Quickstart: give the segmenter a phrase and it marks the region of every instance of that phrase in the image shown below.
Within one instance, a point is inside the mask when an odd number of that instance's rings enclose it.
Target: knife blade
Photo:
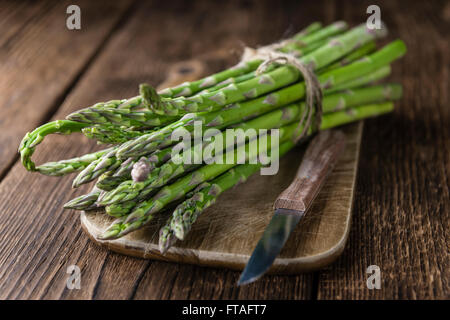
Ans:
[[[345,135],[340,131],[330,130],[321,132],[311,141],[304,155],[300,166],[291,184],[279,195],[274,204],[275,213],[253,252],[238,282],[238,286],[253,282],[259,278],[268,270],[288,239],[290,235],[309,208],[323,185],[327,177],[335,165],[345,146]]]

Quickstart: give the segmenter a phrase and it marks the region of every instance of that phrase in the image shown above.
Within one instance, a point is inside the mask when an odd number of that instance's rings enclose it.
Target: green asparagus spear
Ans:
[[[242,164],[228,171],[210,182],[206,182],[200,185],[187,200],[177,206],[172,215],[169,219],[165,226],[160,229],[159,246],[161,253],[165,253],[176,238],[183,240],[200,214],[207,208],[212,205],[223,192],[247,180],[249,176],[258,171],[261,166],[261,162],[257,164]],[[279,150],[279,156],[281,157],[289,151],[295,144],[291,141],[287,141],[280,145]]]
[[[90,124],[111,125],[128,128],[132,127],[138,129],[156,127],[167,124],[176,120],[180,117],[158,115],[151,111],[147,110],[134,110],[128,109],[106,108],[101,108],[91,107],[89,108],[83,109],[70,114],[66,118],[69,120]]]
[[[102,199],[98,204],[107,206],[107,213],[124,214],[140,201],[157,189],[195,166],[188,166],[181,164],[177,164],[170,162],[150,173],[149,177],[143,182],[135,183],[131,180],[122,180],[120,186],[114,189],[109,188],[110,192],[105,193]],[[328,113],[337,111],[357,105],[371,103],[386,100],[395,100],[401,97],[401,86],[394,84],[388,84],[354,90],[347,90],[342,93],[326,96],[323,101],[323,113]],[[271,128],[298,120],[301,111],[304,107],[304,103],[296,104],[269,113],[239,125],[242,129],[250,129]],[[165,150],[164,155],[170,155],[169,150]],[[123,201],[125,205],[120,204]],[[129,173],[127,178],[130,179]]]
[[[217,110],[226,105],[237,102],[257,97],[261,95],[290,84],[298,80],[300,76],[300,72],[289,64],[246,81],[236,84],[231,84],[218,92],[207,93],[203,95],[198,95],[194,97],[169,99],[160,97],[154,92],[150,92],[143,99],[147,102],[148,106],[158,114],[175,115],[192,112]],[[305,56],[299,59],[300,62],[309,66],[314,70],[319,69],[337,60],[341,57],[352,51],[356,48],[384,34],[384,31],[374,32],[363,25],[355,28],[331,40],[325,45]]]
[[[153,132],[153,130],[145,130],[139,131],[126,128],[122,128],[109,125],[94,125],[94,126],[81,129],[83,133],[88,138],[97,140],[100,143],[116,144],[123,143],[127,141],[146,134]]]
[[[325,92],[333,93],[344,90],[358,88],[365,85],[369,84],[373,84],[373,83],[390,75],[391,71],[390,65],[386,65],[378,69],[371,73],[366,74],[362,76],[346,82],[340,85],[335,86]]]
[[[372,53],[376,48],[375,43],[376,42],[372,41],[356,49],[338,61],[317,71],[317,75],[318,74],[338,68],[347,65],[368,54]],[[231,83],[237,83],[245,81],[250,79],[256,76],[256,71],[251,72],[235,78],[230,78],[223,82],[215,86],[208,89],[204,90],[204,92],[211,92],[216,91],[225,87]],[[317,42],[317,47],[313,46],[304,48],[298,55],[299,56],[303,55],[312,51],[306,50],[304,49],[316,49],[325,44],[328,40],[324,41]],[[270,65],[267,71],[270,71],[279,66],[276,65]]]
[[[340,67],[345,66],[365,56],[370,54],[376,50],[376,46],[375,41],[371,41],[367,43],[358,48],[351,52],[346,56],[342,59],[324,68],[327,72],[328,71],[339,68]]]
[[[92,181],[106,172],[111,171],[117,169],[121,165],[121,161],[118,161],[115,156],[117,147],[113,147],[109,152],[104,154],[103,156],[89,164],[84,170],[82,170],[74,180],[72,186],[75,188],[85,183]]]
[[[118,186],[123,182],[127,180],[131,179],[131,172],[134,164],[137,160],[134,158],[129,158],[122,162],[118,168],[112,171],[109,171],[99,177],[96,183],[96,187],[102,190],[106,191],[110,191],[114,189]]]
[[[211,164],[200,167],[199,169],[181,178],[172,184],[164,187],[154,196],[148,200],[142,202],[134,209],[132,213],[113,223],[103,234],[100,239],[113,239],[118,238],[141,227],[150,221],[154,215],[169,203],[184,196],[188,192],[203,182],[212,179],[234,167],[235,164]],[[321,130],[323,130],[340,125],[365,118],[386,113],[393,110],[393,105],[390,101],[386,103],[376,104],[358,107],[347,110],[324,115],[322,119]],[[297,125],[296,123],[283,127],[280,133],[280,143],[284,142],[287,138],[291,138]],[[255,158],[256,154],[252,153],[247,155],[247,159]],[[267,142],[267,148],[270,148],[270,142]],[[261,148],[257,152],[261,152]]]
[[[287,103],[302,99],[305,95],[305,83],[301,82],[278,91],[262,97],[241,103],[231,105],[225,110],[216,112],[189,114],[178,121],[157,131],[153,134],[145,135],[129,141],[121,146],[117,152],[118,158],[125,158],[131,156],[137,156],[150,153],[156,150],[167,146],[173,143],[170,138],[174,130],[180,127],[188,128],[187,123],[194,123],[194,121],[202,121],[205,126],[212,127],[223,125],[229,125],[246,117],[253,115],[254,109],[262,109],[266,112]],[[389,44],[380,50],[360,60],[343,67],[329,71],[319,75],[318,79],[324,90],[328,90],[352,80],[368,74],[375,71],[388,64],[405,54],[406,48],[402,41],[398,40]],[[212,118],[211,122],[206,122]]]
[[[36,171],[35,165],[31,159],[31,157],[34,152],[37,145],[41,143],[46,135],[57,133],[62,134],[70,134],[74,132],[80,132],[87,125],[80,123],[76,122],[67,120],[59,120],[47,123],[37,128],[30,133],[27,133],[21,142],[19,148],[19,152],[21,155],[21,160],[23,165],[27,170],[32,171]]]
[[[138,197],[142,199],[151,191],[164,185],[168,182],[182,174],[192,166],[174,163],[170,161],[161,167],[151,172],[147,179],[139,183],[135,183],[130,180],[123,182],[118,188],[106,193],[101,202],[98,203],[101,205],[108,205],[125,201],[129,201]],[[323,101],[323,113],[333,112],[358,105],[388,100],[395,100],[401,97],[401,86],[394,84],[389,85],[377,86],[355,90],[349,90],[343,93],[326,96]],[[300,119],[301,114],[305,107],[305,103],[297,103],[274,111],[270,112],[252,120],[239,124],[236,128],[260,130],[258,129],[269,129],[285,125]],[[190,152],[194,155],[195,151],[193,146]],[[223,133],[222,141],[225,141],[225,132]],[[225,145],[225,149],[231,146]]]
[[[280,49],[281,52],[297,54],[298,47],[306,47],[310,46],[315,43],[319,43],[323,40],[338,34],[347,29],[348,27],[346,22],[342,21],[338,21],[330,25],[308,35],[302,37],[298,39],[294,37],[292,42],[287,44],[287,45]]]
[[[337,86],[375,71],[403,55],[406,50],[404,42],[397,40],[384,47],[384,48],[363,59],[346,66],[325,73],[319,76],[319,80],[324,88],[327,89]],[[27,134],[23,140],[19,148],[21,155],[23,165],[30,171],[35,171],[35,165],[31,160],[31,156],[37,144],[39,144],[47,134],[56,133],[69,133],[79,131],[87,125],[67,120],[59,120],[44,125]],[[130,150],[134,153],[140,155],[147,154],[164,146],[164,142],[170,145],[167,140],[169,133],[162,131],[162,136],[154,135],[146,135],[130,141],[124,144],[121,148],[122,152],[126,153]],[[288,87],[290,96],[294,101],[303,98],[305,89],[304,83],[299,83]],[[276,92],[268,95],[264,98],[266,106],[277,105]],[[262,104],[256,99],[248,102],[258,106]],[[221,120],[222,116],[217,114],[217,121]],[[148,142],[141,139],[149,139]],[[160,134],[161,130],[155,133]],[[186,122],[179,125],[183,126]],[[127,158],[130,156],[123,155]],[[163,130],[167,130],[166,126]]]
[[[89,193],[84,195],[83,195],[71,200],[64,205],[64,208],[67,209],[84,210],[88,210],[97,208],[96,203],[97,200],[101,192],[101,191],[95,188]]]
[[[141,227],[153,218],[153,214],[159,211],[171,202],[179,199],[202,182],[212,179],[230,169],[236,165],[236,160],[232,163],[226,164],[211,164],[203,166],[191,173],[181,178],[172,184],[164,187],[153,197],[146,201],[141,202],[128,216],[124,217],[121,223],[116,223],[109,227],[101,237],[103,239],[108,239],[117,238],[122,236]],[[271,143],[269,138],[266,146],[258,145],[258,150],[249,147],[247,143],[246,159],[252,159],[258,156],[259,153],[270,149]],[[288,140],[292,135],[295,129],[296,124],[280,128],[280,143]],[[234,157],[237,157],[237,152],[234,150]]]
[[[78,157],[70,159],[57,161],[58,162],[48,162],[36,167],[36,171],[42,174],[52,176],[60,176],[72,173],[78,171],[82,170],[86,167],[92,162],[98,159],[105,154],[111,150],[111,148],[102,150],[88,154]]]
[[[235,66],[223,71],[199,80],[182,84],[173,88],[168,88],[161,91],[160,92],[161,97],[172,98],[170,97],[190,96],[202,90],[215,85],[230,78],[231,78],[245,74],[257,69],[262,61],[258,59],[245,62],[241,62]],[[321,24],[316,22],[312,24],[297,34],[294,38],[295,41],[301,41],[307,36],[321,29]]]

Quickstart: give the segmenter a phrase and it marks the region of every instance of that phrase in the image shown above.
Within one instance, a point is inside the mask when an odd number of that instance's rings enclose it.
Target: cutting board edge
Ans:
[[[194,249],[182,249],[174,247],[163,255],[159,251],[156,244],[148,244],[145,246],[139,246],[134,242],[124,238],[110,241],[104,241],[97,239],[95,235],[99,233],[94,226],[90,224],[84,211],[80,216],[82,228],[94,243],[114,252],[137,258],[146,259],[154,259],[168,262],[183,263],[209,267],[216,267],[242,271],[248,260],[248,255],[232,253],[223,253]],[[317,255],[294,258],[277,258],[268,273],[275,274],[293,274],[318,270],[334,262],[344,249],[349,233],[349,228],[346,228],[346,232],[337,244],[332,248]]]

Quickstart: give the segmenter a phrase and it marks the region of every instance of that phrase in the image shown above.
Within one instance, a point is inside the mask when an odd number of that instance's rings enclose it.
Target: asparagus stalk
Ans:
[[[190,96],[202,90],[215,85],[230,78],[242,75],[254,70],[256,70],[262,61],[258,59],[245,62],[241,62],[233,67],[218,73],[209,76],[196,81],[184,83],[173,88],[167,88],[158,93],[163,97],[169,98],[171,97]],[[300,41],[310,34],[313,33],[321,28],[321,24],[316,22],[315,22],[297,34],[294,38],[295,41]]]
[[[148,157],[148,161],[153,164],[154,167],[158,167],[159,166],[163,163],[167,162],[171,157],[172,149],[170,148],[166,148],[164,149],[155,151]]]
[[[148,195],[149,193],[166,184],[170,181],[188,171],[199,165],[177,165],[172,162],[169,162],[151,172],[147,178],[147,179],[141,182],[135,182],[131,180],[124,181],[116,188],[106,193],[105,195],[99,203],[101,205],[107,205],[124,202],[136,199],[135,204],[139,201],[135,198],[141,199]]]
[[[129,215],[125,217],[119,222],[113,223],[100,238],[103,239],[111,239],[120,237],[143,226],[153,218],[154,213],[158,212],[167,205],[172,202],[183,197],[186,193],[193,189],[202,182],[212,179],[230,169],[236,165],[236,160],[232,163],[228,164],[211,164],[203,166],[191,173],[181,178],[172,184],[164,187],[153,197],[146,201],[141,202]],[[246,143],[246,159],[254,159],[260,152],[264,152],[269,149],[271,144],[269,138],[266,146],[259,146],[258,151],[248,147]],[[280,128],[280,142],[283,142],[290,138],[295,130],[296,124]],[[234,150],[234,157],[237,158],[237,152]]]
[[[177,206],[172,215],[164,226],[160,229],[159,246],[161,253],[166,252],[169,247],[174,243],[175,237],[181,240],[183,240],[201,213],[207,208],[212,205],[221,194],[232,187],[244,182],[261,167],[261,163],[256,164],[243,164],[231,169],[225,173],[211,181],[201,184],[197,188],[189,198]],[[280,145],[279,152],[280,157],[287,153],[294,145],[292,141],[287,141]]]
[[[112,190],[116,187],[122,182],[130,178],[131,176],[130,174],[133,161],[126,161],[112,174],[110,171],[102,174],[99,178],[93,189],[90,193],[83,195],[71,200],[64,205],[64,209],[87,210],[93,208],[98,208],[100,207],[97,202],[101,198],[104,193],[103,189],[104,190]],[[126,174],[128,169],[128,175]],[[131,158],[128,160],[132,160]]]
[[[84,210],[88,210],[97,208],[96,203],[97,200],[101,192],[101,191],[95,188],[89,193],[81,196],[80,196],[71,200],[64,205],[64,208],[67,209]]]
[[[145,180],[140,182],[135,182],[131,180],[124,182],[115,189],[106,193],[99,205],[109,205],[122,202],[127,202],[137,198],[137,200],[145,198],[152,191],[163,186],[177,177],[194,168],[200,166],[193,164],[180,164],[170,161],[160,167],[153,170]],[[251,128],[256,130],[266,128],[268,129],[289,123],[300,117],[301,107],[298,103],[262,116],[246,123],[243,123],[238,126],[245,129]],[[194,146],[188,151],[192,154],[190,158],[193,158],[196,151]],[[226,149],[231,146],[234,142],[227,141]],[[225,131],[222,134],[222,141],[225,141]]]
[[[329,38],[314,42],[306,40],[306,43],[301,42],[301,40],[293,42],[288,43],[288,45],[280,49],[281,52],[288,52],[295,55],[297,57],[303,56],[313,51],[326,44]],[[257,75],[255,70],[250,72],[236,77],[229,78],[221,82],[216,85],[200,91],[200,93],[208,93],[216,91],[225,87],[230,84],[235,83],[239,83],[253,78]],[[267,68],[266,72],[271,71],[278,67],[277,65],[272,65]],[[288,46],[293,47],[288,50],[282,50]],[[330,31],[330,35],[335,35],[336,33]],[[341,29],[341,31],[345,31],[346,27]],[[341,23],[337,22],[336,24],[338,25]],[[335,28],[337,32],[340,31]],[[360,55],[363,56],[364,54]]]
[[[133,111],[137,108],[143,107],[141,95],[129,99],[117,100],[113,100],[106,102],[101,102],[87,108],[82,109],[69,115],[67,118],[74,121],[93,124],[106,124],[113,123],[118,125],[137,126],[158,126],[169,123],[174,120],[172,118],[157,116],[144,110],[137,112]],[[166,97],[174,97],[183,95],[190,95],[198,91],[203,87],[208,87],[210,82],[218,83],[232,78],[237,75],[247,74],[246,70],[255,70],[262,61],[256,59],[255,61],[241,64],[219,73],[191,83],[185,83],[173,88],[168,88],[160,92],[161,96]],[[320,29],[321,23],[313,23],[304,30],[298,33],[294,38],[295,41],[300,41],[306,36]],[[297,48],[297,50],[304,50],[305,48]],[[308,42],[312,44],[311,38]],[[313,47],[316,48],[317,44]]]
[[[111,172],[117,170],[122,164],[130,159],[133,161],[136,157],[132,156],[120,159],[116,156],[119,146],[116,146],[109,152],[103,155],[103,156],[89,164],[87,167],[82,170],[74,180],[72,186],[76,188],[97,178],[107,172]],[[131,168],[127,167],[127,170],[121,171],[122,173],[115,176],[109,176],[102,178],[102,182],[99,184],[99,188],[107,190],[114,187],[118,181],[122,181],[127,179],[129,173],[131,173]],[[139,155],[145,155],[149,153],[147,153],[143,152]]]
[[[371,41],[350,53],[346,56],[344,56],[341,60],[336,62],[329,66],[323,68],[317,71],[318,74],[335,69],[339,67],[344,66],[372,52],[376,49],[375,42]],[[235,78],[230,78],[223,82],[215,86],[208,89],[204,90],[204,92],[213,92],[225,87],[231,83],[237,83],[245,81],[250,79],[256,76],[256,70],[251,72]],[[306,47],[301,49],[296,55],[300,56],[310,52],[310,51],[304,49],[310,49],[312,51],[324,45],[328,40],[318,42],[313,46]],[[267,71],[272,70],[278,66],[276,65],[269,66]]]
[[[103,190],[110,190],[116,187],[122,181],[129,179],[132,167],[136,158],[149,154],[143,151],[137,156],[132,156],[120,158],[116,156],[119,146],[113,148],[110,152],[106,153],[98,159],[89,164],[86,168],[80,172],[73,182],[73,187],[76,188],[97,178],[107,172],[118,170],[116,174],[104,177],[99,182],[98,187]],[[154,167],[162,162],[167,160],[167,157],[171,150],[162,150],[159,152],[154,152],[149,158],[150,164]],[[129,165],[129,161],[132,161],[131,166]],[[123,164],[124,168],[120,168]]]
[[[182,174],[192,166],[175,163],[171,161],[151,172],[146,180],[136,183],[130,180],[124,182],[117,188],[105,194],[99,205],[108,205],[125,201],[129,201],[138,197],[142,199],[150,192]],[[323,112],[326,113],[332,112],[358,105],[388,100],[395,100],[401,97],[401,86],[394,84],[359,89],[354,91],[350,90],[343,93],[326,96],[323,101]],[[238,125],[237,128],[250,129],[269,129],[284,125],[300,119],[301,114],[305,107],[305,103],[297,103],[263,115],[250,121],[244,122]],[[193,146],[190,152],[194,155],[195,151]],[[225,132],[223,133],[222,141],[225,141]],[[231,146],[226,145],[225,149]],[[195,157],[192,154],[191,158]]]
[[[154,196],[150,199],[142,202],[128,215],[114,222],[100,237],[102,239],[113,239],[118,238],[141,227],[150,221],[156,213],[165,207],[168,203],[181,198],[187,193],[203,182],[214,178],[234,167],[236,164],[210,164],[204,166],[193,172],[181,178],[172,184],[164,187]],[[382,114],[389,112],[393,110],[393,103],[389,102],[386,103],[376,104],[353,108],[346,110],[324,115],[322,119],[321,130],[323,130],[340,125],[365,118]],[[280,133],[280,142],[282,143],[292,136],[297,125],[297,123],[283,127]],[[249,154],[247,159],[255,158],[256,154]],[[267,148],[270,148],[270,142],[267,142]]]
[[[388,65],[393,61],[403,56],[406,52],[406,47],[403,41],[397,40],[390,43],[378,51],[346,66],[326,72],[318,77],[318,79],[323,89],[330,89],[375,71],[384,66]]]
[[[239,104],[233,105],[231,109],[225,110],[220,113],[204,113],[186,117],[152,134],[147,134],[123,144],[118,151],[118,156],[124,158],[145,155],[172,143],[168,138],[177,127],[186,127],[187,123],[194,119],[199,121],[204,116],[206,126],[221,125],[228,125],[250,114],[257,108],[266,112],[282,104],[300,99],[304,96],[305,86],[302,82],[260,98]],[[342,89],[341,85],[377,70],[403,55],[407,49],[402,41],[398,40],[391,43],[380,50],[365,58],[343,67],[326,72],[318,77],[323,88],[328,89],[335,87]],[[29,171],[35,171],[34,163],[30,160],[36,145],[40,143],[47,134],[58,132],[63,134],[81,130],[86,124],[65,120],[60,120],[42,126],[27,134],[19,147],[23,164]],[[76,186],[94,179],[110,169],[105,167],[105,161],[99,168],[93,164],[101,161],[94,161],[80,173],[73,185]],[[114,154],[109,154],[110,165],[114,168],[116,158]],[[92,174],[88,171],[95,169],[102,171],[96,174]],[[244,109],[239,107],[245,105]]]
[[[118,170],[117,173],[109,176],[105,176],[101,179],[100,179],[98,187],[103,190],[110,190],[117,186],[117,184],[125,180],[127,180],[131,172],[132,166],[136,158],[131,156],[123,159],[116,158],[116,154],[119,147],[116,146],[96,160],[90,163],[87,167],[82,170],[74,180],[72,186],[76,188],[83,184],[90,182],[108,172]],[[144,155],[147,153],[143,153],[140,155]]]
[[[191,112],[218,110],[225,105],[244,100],[254,98],[292,83],[298,80],[300,76],[299,70],[291,66],[287,65],[246,81],[236,84],[231,84],[218,92],[207,93],[203,95],[198,95],[194,97],[169,99],[160,97],[154,92],[150,93],[144,99],[157,114],[176,115]],[[376,32],[367,29],[364,24],[351,30],[331,40],[325,45],[305,56],[300,58],[299,61],[304,64],[309,65],[313,70],[322,68],[350,52],[356,48],[384,34],[384,31]]]
[[[343,21],[337,21],[330,25],[319,30],[302,37],[298,38],[294,36],[293,42],[289,43],[279,50],[282,52],[288,53],[292,53],[296,54],[299,47],[307,47],[319,42],[319,43],[323,40],[338,34],[347,29],[348,27],[347,23]]]
[[[112,100],[105,102],[100,102],[93,105],[89,107],[81,109],[69,115],[72,119],[67,119],[70,120],[85,123],[93,123],[91,118],[96,119],[97,123],[107,124],[111,123],[107,119],[96,112],[103,109],[108,110],[113,109],[122,110],[126,110],[131,111],[145,108],[142,97],[139,95],[128,99],[116,100]]]
[[[31,157],[34,152],[37,145],[41,143],[46,135],[51,134],[57,133],[62,134],[70,134],[74,132],[79,132],[87,125],[80,123],[76,122],[67,120],[58,120],[51,122],[47,123],[37,128],[33,131],[27,133],[21,142],[19,148],[19,152],[21,156],[21,160],[24,167],[29,171],[36,171],[36,167],[34,163],[31,159]]]
[[[77,119],[75,116],[73,120],[59,120],[47,123],[26,134],[19,147],[19,151],[21,155],[21,160],[25,168],[30,171],[36,171],[36,167],[31,158],[31,157],[34,152],[37,145],[41,143],[46,135],[55,133],[64,134],[70,134],[74,132],[79,132],[83,129],[89,126],[90,121],[83,122],[82,119]],[[129,99],[121,100],[113,100],[106,102],[97,103],[92,108],[97,110],[106,109],[104,110],[117,109],[125,109],[130,111],[137,107],[142,106],[142,98],[138,96]],[[110,125],[112,123],[105,120],[104,124]],[[166,118],[158,116],[158,118],[162,119]],[[47,170],[44,167],[43,170]]]
[[[378,69],[371,73],[366,74],[362,76],[346,82],[340,85],[335,86],[331,89],[330,89],[325,92],[333,93],[344,90],[357,88],[369,84],[373,84],[373,83],[390,75],[391,71],[390,65],[386,65]]]
[[[105,207],[105,211],[108,215],[119,218],[119,217],[123,217],[125,216],[135,208],[137,204],[137,202],[133,200],[130,200],[130,201],[109,205]]]
[[[189,114],[178,121],[152,134],[141,136],[122,145],[117,152],[118,158],[125,158],[131,156],[137,156],[150,153],[162,147],[165,147],[171,144],[170,137],[172,133],[176,128],[181,127],[188,129],[187,122],[202,121],[206,127],[213,127],[226,124],[228,125],[243,118],[253,115],[255,109],[263,110],[264,113],[287,103],[302,99],[305,95],[305,83],[301,82],[265,96],[241,103],[233,104],[225,110],[206,113]],[[323,89],[327,90],[375,71],[402,56],[406,50],[404,43],[400,39],[389,44],[380,50],[364,58],[349,65],[320,74],[318,79]],[[206,122],[212,117],[211,122]]]
[[[66,118],[70,120],[89,124],[112,125],[125,127],[142,128],[156,127],[167,124],[174,121],[180,117],[158,115],[151,111],[147,110],[136,110],[112,108],[99,108],[91,107],[89,108],[83,109],[70,114]]]
[[[288,53],[293,55],[298,58],[302,56],[304,56],[308,54],[322,46],[326,44],[329,39],[324,39],[311,44],[305,47],[296,47],[294,48],[289,52]]]
[[[121,134],[123,130],[110,125],[126,127],[145,128],[159,126],[175,121],[178,117],[156,115],[148,110],[141,110],[135,111],[131,108],[136,108],[140,103],[141,99],[132,98],[133,103],[128,104],[129,108],[124,107],[125,100],[117,100],[111,101],[105,104],[101,103],[89,108],[80,110],[69,115],[67,119],[80,122],[94,124],[101,124],[95,126],[83,129],[83,133],[90,138],[96,139],[101,142],[106,143],[120,143],[140,135],[140,131],[134,131],[130,130],[125,134]],[[306,47],[297,49],[297,54],[300,55],[312,51],[325,43],[325,40],[314,42],[309,39],[314,39],[335,34],[335,33],[345,29],[345,24],[339,22],[315,33],[315,38],[305,38]],[[375,47],[373,41],[358,49],[340,62],[335,63],[332,67],[335,68],[341,65],[345,65],[367,53]],[[204,92],[213,92],[223,88],[232,83],[239,83],[254,78],[257,74],[253,71],[236,78],[230,78]],[[291,47],[295,44],[290,43]]]
[[[202,79],[195,81],[182,84],[173,88],[169,88],[163,89],[160,93],[161,97],[172,97],[189,96],[204,89],[214,85],[227,79],[231,77],[235,77],[249,72],[257,69],[261,62],[260,60],[254,60],[252,61],[242,62],[228,69]]]
[[[36,167],[36,171],[42,174],[50,176],[60,176],[72,173],[83,169],[89,165],[92,162],[98,159],[111,150],[111,148],[110,148],[70,159],[53,162],[48,162]]]
[[[90,163],[85,169],[80,172],[74,180],[72,186],[75,188],[85,183],[92,181],[106,172],[114,170],[118,168],[122,163],[116,159],[115,154],[118,147],[113,147],[109,152],[104,154],[103,156],[96,160]]]
[[[100,190],[109,191],[113,190],[115,188],[125,181],[131,179],[131,172],[134,164],[137,160],[134,158],[129,158],[122,163],[117,169],[113,171],[109,171],[106,173],[100,176],[96,183],[96,187],[100,189]]]
[[[137,96],[127,99],[116,100],[112,100],[105,102],[101,102],[97,103],[90,107],[89,108],[101,109],[103,108],[107,109],[111,108],[118,109],[125,109],[132,110],[134,109],[143,107],[142,100],[141,96]]]
[[[177,117],[159,116],[149,111],[135,111],[117,108],[103,108],[92,107],[75,112],[69,115],[67,119],[84,123],[99,124],[103,126],[95,126],[83,129],[83,133],[90,138],[96,139],[105,143],[120,143],[140,135],[138,131],[121,136],[119,134],[121,130],[114,127],[111,128],[110,124],[127,127],[135,126],[136,128],[160,126],[175,121]],[[376,44],[372,41],[352,52],[342,60],[318,72],[328,71],[350,63],[357,59],[374,50]],[[236,84],[254,78],[257,74],[253,71],[236,78],[230,78],[219,84],[202,92],[216,92],[232,83]],[[322,42],[318,43],[313,47],[307,47],[303,48],[312,50],[324,44]],[[275,69],[274,65],[271,70]],[[117,134],[120,137],[116,138]],[[105,125],[110,127],[104,127]]]
[[[99,177],[97,183],[96,181],[96,186],[101,190],[105,191],[109,191],[113,190],[118,187],[121,183],[130,179],[131,177],[131,169],[129,169],[129,172],[124,173],[121,175],[103,175]]]
[[[329,71],[340,67],[345,66],[365,56],[370,54],[376,50],[376,46],[375,41],[371,41],[367,43],[356,49],[352,52],[351,52],[341,60],[334,63],[326,67],[326,71]]]
[[[81,129],[83,133],[88,138],[97,140],[100,143],[116,144],[123,143],[127,141],[135,138],[152,132],[152,130],[145,130],[141,131],[131,130],[126,128],[122,128],[108,125],[94,125],[94,126]]]
[[[160,252],[165,253],[170,246],[175,242],[176,238],[183,240],[201,213],[210,206],[215,203],[216,199],[225,191],[238,184],[246,181],[248,177],[257,171],[261,166],[261,164],[251,165],[253,164],[243,164],[226,172],[222,175],[208,183],[203,184],[191,197],[177,206],[172,215],[164,226],[160,229],[159,244]],[[324,117],[321,130],[333,127],[338,121],[344,123],[352,120],[344,113],[340,112],[333,117]],[[359,113],[358,117],[363,117],[369,114],[379,106],[371,106],[356,108],[355,114]],[[280,147],[280,157],[295,145],[289,141],[284,143]],[[382,112],[390,110],[391,106],[386,104],[378,110]]]

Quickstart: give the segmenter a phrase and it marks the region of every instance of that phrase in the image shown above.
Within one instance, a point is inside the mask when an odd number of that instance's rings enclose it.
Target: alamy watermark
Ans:
[[[76,265],[69,265],[66,272],[69,276],[66,282],[66,286],[69,290],[78,289],[78,291],[81,287],[81,272],[80,268]]]
[[[378,29],[378,30],[382,28],[381,15],[381,10],[379,6],[377,5],[370,5],[369,7],[368,5],[366,12],[367,14],[371,14],[368,18],[366,22],[366,24],[367,28],[371,30]]]
[[[70,15],[66,18],[66,27],[70,30],[80,30],[81,28],[81,10],[79,6],[77,5],[69,5],[66,10],[66,13]]]
[[[381,289],[381,274],[380,267],[376,265],[371,265],[366,269],[366,273],[371,275],[367,278],[366,284],[368,289],[372,290],[373,289]]]

